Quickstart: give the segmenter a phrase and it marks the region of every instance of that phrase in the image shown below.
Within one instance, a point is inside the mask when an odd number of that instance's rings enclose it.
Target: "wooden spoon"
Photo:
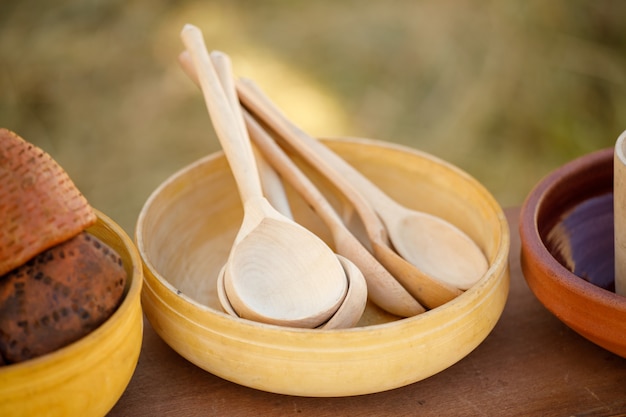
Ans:
[[[366,307],[368,292],[366,281],[364,276],[360,269],[349,260],[340,255],[337,255],[348,280],[348,288],[345,298],[337,310],[329,320],[317,328],[327,329],[349,328],[357,324]],[[293,218],[288,200],[280,178],[276,172],[267,162],[260,153],[255,152],[264,193],[269,202],[280,212],[289,218]],[[225,312],[235,317],[239,317],[228,299],[224,285],[224,267],[220,270],[217,280],[217,292],[220,303]]]
[[[392,233],[396,234],[400,231],[395,227],[385,229],[378,217],[384,218],[386,214],[377,211],[372,216],[372,208],[377,202],[363,199],[365,195],[369,196],[373,194],[354,187],[370,181],[320,142],[309,136],[298,128],[284,116],[251,80],[240,80],[237,87],[241,102],[257,117],[262,120],[322,175],[342,192],[358,213],[364,225],[375,256],[415,298],[428,308],[434,308],[456,297],[462,292],[456,286],[430,275],[400,256],[386,244],[386,229],[392,241],[407,237],[402,234],[391,237]],[[461,246],[454,238],[450,243],[450,250],[446,250],[448,240],[458,236],[455,234],[447,234],[443,243],[435,246],[444,252],[428,253],[428,257],[434,257],[435,261],[424,260],[420,264],[439,264],[444,266],[457,262],[457,258],[465,258],[468,254],[451,252]],[[427,220],[422,220],[421,227],[430,227]],[[486,263],[483,253],[479,251],[480,258]],[[470,251],[469,256],[473,258],[476,251]],[[466,241],[466,236],[462,235],[461,240]],[[439,237],[426,234],[433,239]],[[418,234],[413,239],[422,237]],[[398,246],[407,246],[403,243]]]
[[[327,329],[352,327],[357,323],[363,314],[367,301],[367,285],[362,272],[349,260],[341,256],[337,255],[346,275],[348,282],[348,288],[345,298],[337,310],[329,320],[318,328]],[[278,174],[267,162],[261,153],[255,148],[255,157],[264,194],[272,206],[289,219],[293,219],[290,205],[281,179]],[[214,51],[210,55],[217,74],[224,89],[232,93],[226,95],[229,102],[234,112],[239,113],[243,112],[235,92],[234,79],[228,61],[222,58],[222,54]],[[225,311],[232,315],[237,315],[228,299],[224,285],[225,268],[222,268],[218,277],[218,297]],[[243,117],[237,117],[241,123],[240,128],[246,130]]]
[[[295,327],[316,327],[328,320],[335,312],[343,300],[347,291],[347,280],[342,266],[336,256],[324,242],[311,232],[276,211],[263,196],[255,160],[249,140],[241,130],[205,46],[201,31],[195,26],[185,25],[181,33],[183,41],[192,58],[205,100],[217,134],[230,165],[244,206],[243,220],[226,264],[224,277],[226,293],[233,307],[241,317],[264,322]],[[222,55],[222,59],[230,63],[227,56]]]

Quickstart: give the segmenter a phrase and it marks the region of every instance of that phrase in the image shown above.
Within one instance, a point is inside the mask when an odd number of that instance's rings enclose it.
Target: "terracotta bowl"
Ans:
[[[129,277],[124,300],[112,316],[98,328],[83,338],[61,349],[34,359],[0,368],[0,416],[104,416],[114,406],[125,390],[135,370],[142,344],[143,320],[140,301],[142,281],[141,259],[132,241],[120,227],[104,214],[97,212],[98,222],[87,230],[117,251],[121,257]]]
[[[589,154],[568,163],[546,176],[529,194],[521,210],[520,231],[522,245],[521,258],[523,273],[530,288],[547,309],[568,326],[592,342],[621,356],[626,358],[626,298],[614,293],[613,174],[613,147]]]
[[[372,393],[406,385],[440,372],[466,356],[484,340],[499,319],[507,298],[509,286],[508,263],[509,229],[501,207],[479,183],[456,168],[431,156],[403,147],[362,139],[327,141],[328,145],[371,178],[393,197],[409,206],[440,215],[458,226],[475,239],[489,260],[490,268],[477,284],[452,301],[418,316],[402,319],[386,314],[370,303],[357,327],[343,330],[298,329],[268,325],[232,317],[222,312],[216,291],[216,277],[227,256],[242,218],[242,207],[228,164],[221,152],[201,159],[167,179],[148,199],[139,216],[136,232],[137,246],[145,264],[142,298],[145,314],[160,337],[181,355],[201,368],[230,381],[264,391],[301,396],[343,396]],[[321,223],[300,199],[287,188],[295,219],[323,236],[328,236]]]

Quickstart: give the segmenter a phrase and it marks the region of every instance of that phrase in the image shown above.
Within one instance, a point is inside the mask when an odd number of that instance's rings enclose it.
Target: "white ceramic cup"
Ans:
[[[620,295],[626,296],[626,130],[618,138],[615,145],[614,160],[614,235],[615,257],[615,292]]]

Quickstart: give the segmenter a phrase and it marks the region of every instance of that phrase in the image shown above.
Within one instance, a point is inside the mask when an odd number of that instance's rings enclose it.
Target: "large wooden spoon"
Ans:
[[[347,291],[347,280],[342,266],[336,256],[324,242],[311,232],[276,211],[263,196],[253,153],[249,140],[241,130],[217,75],[205,46],[201,31],[195,26],[185,25],[180,35],[191,56],[215,130],[231,167],[244,207],[244,217],[225,266],[224,280],[227,295],[233,307],[241,317],[281,325],[296,327],[317,327],[333,315],[343,300]]]
[[[444,268],[448,265],[455,263],[483,265],[476,270],[486,269],[486,260],[481,251],[467,245],[468,238],[463,233],[450,233],[443,236],[426,232],[426,236],[432,240],[443,238],[441,243],[432,245],[440,252],[429,251],[420,255],[426,259],[419,262],[410,262],[400,256],[387,245],[385,233],[378,217],[385,218],[384,207],[379,206],[376,201],[364,200],[365,195],[371,197],[374,193],[364,192],[360,186],[369,183],[369,188],[376,187],[361,174],[330,149],[301,130],[284,116],[251,80],[241,80],[237,85],[240,100],[251,112],[273,130],[295,151],[341,191],[354,207],[363,222],[375,256],[418,301],[430,308],[436,307],[456,297],[462,292],[457,286],[427,273],[416,265],[439,265]],[[400,239],[422,239],[423,233],[420,228],[415,236],[405,235],[389,220],[391,227],[385,229],[394,244]],[[427,221],[433,217],[420,217],[420,211],[416,215],[404,216],[406,223],[412,218],[419,217],[421,228],[441,227],[439,221],[434,227]],[[474,279],[478,274],[475,270],[463,271]],[[371,214],[372,207],[379,207],[378,216]],[[459,247],[468,248],[469,252],[455,252]],[[398,246],[406,247],[409,242],[398,242]],[[472,262],[466,262],[465,257],[471,258]],[[402,214],[396,210],[395,215]],[[456,266],[451,270],[457,270]]]
[[[336,329],[352,327],[358,323],[365,310],[368,296],[367,283],[361,270],[352,262],[341,255],[337,255],[348,280],[348,288],[345,298],[337,310],[328,321],[317,328],[324,329]],[[280,212],[289,218],[293,218],[289,202],[279,176],[259,152],[255,152],[264,193],[269,202]],[[217,292],[220,303],[225,312],[235,317],[239,317],[228,299],[224,285],[224,267],[220,270],[217,280]],[[222,77],[216,64],[216,68]]]
[[[368,293],[366,281],[360,269],[355,266],[353,262],[341,256],[337,255],[346,275],[348,282],[348,289],[345,297],[340,306],[330,319],[319,327],[324,329],[345,328],[354,326],[362,316],[366,306]],[[280,176],[266,160],[264,156],[254,148],[257,165],[264,195],[273,207],[288,218],[293,219],[291,208]],[[221,52],[212,52],[210,56],[219,79],[226,93],[227,98],[234,112],[241,114],[242,110],[236,94],[233,75],[227,60]],[[218,297],[225,311],[232,315],[237,315],[228,299],[224,285],[225,268],[222,268],[217,280],[218,290]],[[243,117],[236,117],[240,124],[240,129],[246,130]],[[192,78],[197,82],[197,75],[193,73]],[[279,146],[275,145],[280,152]]]

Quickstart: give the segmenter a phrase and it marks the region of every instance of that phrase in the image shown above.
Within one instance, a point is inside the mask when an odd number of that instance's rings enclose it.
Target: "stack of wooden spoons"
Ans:
[[[201,32],[196,26],[186,25],[181,33],[186,49],[180,56],[180,62],[187,73],[201,88],[217,134],[235,177],[244,206],[244,220],[218,282],[221,303],[227,312],[245,318],[276,324],[301,327],[347,327],[355,324],[364,310],[366,297],[388,312],[403,317],[412,316],[450,301],[470,287],[484,275],[488,267],[486,257],[477,245],[457,227],[433,215],[403,207],[322,143],[308,135],[289,120],[251,80],[235,79],[228,56],[218,51],[208,53]],[[285,207],[284,198],[274,198],[271,205],[267,198],[276,187],[263,184],[256,166],[264,160],[301,195],[326,224],[333,235],[332,249],[318,238],[276,208]],[[344,220],[289,155],[296,155],[332,184],[364,226],[365,234],[357,237],[351,221]],[[368,291],[351,291],[364,280]],[[255,156],[252,142],[262,157]]]

